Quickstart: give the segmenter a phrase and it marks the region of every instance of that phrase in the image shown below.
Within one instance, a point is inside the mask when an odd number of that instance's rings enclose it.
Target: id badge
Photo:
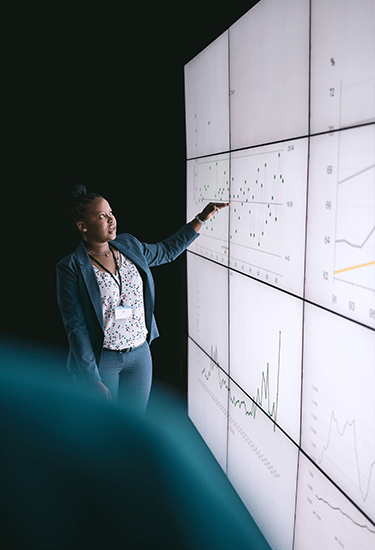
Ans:
[[[116,307],[115,308],[115,319],[117,320],[130,318],[132,314],[132,307],[130,306],[118,306]]]

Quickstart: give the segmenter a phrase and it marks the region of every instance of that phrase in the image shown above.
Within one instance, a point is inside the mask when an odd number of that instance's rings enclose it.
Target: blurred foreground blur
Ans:
[[[154,388],[146,415],[142,417],[130,410],[77,390],[65,374],[63,353],[53,349],[39,349],[35,343],[0,338],[0,430],[1,452],[0,487],[0,545],[3,550],[24,549],[144,549],[229,549],[270,550],[268,545],[219,466],[187,417],[179,398],[169,390]]]

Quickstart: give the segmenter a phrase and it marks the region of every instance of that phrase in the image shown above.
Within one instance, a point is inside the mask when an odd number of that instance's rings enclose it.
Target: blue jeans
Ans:
[[[99,366],[99,373],[103,384],[110,390],[113,401],[118,401],[137,409],[138,411],[145,412],[151,389],[152,375],[152,359],[149,345],[146,340],[141,346],[130,351],[115,351],[104,349]]]

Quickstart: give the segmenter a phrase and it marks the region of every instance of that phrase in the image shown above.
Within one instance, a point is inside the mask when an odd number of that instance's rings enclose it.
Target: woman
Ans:
[[[81,381],[108,399],[116,400],[120,397],[143,411],[146,407],[151,388],[152,372],[152,363],[149,345],[159,335],[154,316],[154,282],[150,268],[174,260],[195,240],[202,225],[227,203],[211,203],[193,220],[167,239],[154,244],[141,243],[132,235],[125,233],[117,235],[117,223],[110,206],[102,196],[94,193],[87,193],[84,186],[78,185],[65,190],[70,214],[83,239],[76,251],[57,263],[57,299],[69,342],[68,369],[76,381]]]

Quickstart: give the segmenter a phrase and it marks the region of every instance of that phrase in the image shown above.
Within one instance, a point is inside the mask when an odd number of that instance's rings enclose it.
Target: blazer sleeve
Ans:
[[[85,313],[82,306],[82,289],[80,289],[78,269],[71,265],[61,261],[57,266],[57,300],[66,332],[70,348],[70,353],[73,354],[74,361],[80,373],[89,385],[101,380],[94,351],[92,347],[90,336]]]
[[[182,253],[186,250],[186,249],[199,235],[191,226],[190,224],[186,224],[175,233],[164,240],[153,244],[141,243],[143,250],[143,254],[150,268],[173,261]]]

